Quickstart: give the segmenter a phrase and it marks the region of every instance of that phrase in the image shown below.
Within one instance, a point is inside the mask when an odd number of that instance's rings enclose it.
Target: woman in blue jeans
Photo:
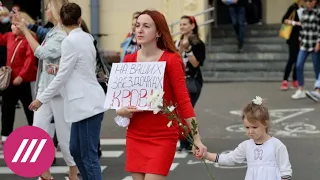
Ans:
[[[47,25],[43,27],[35,24],[29,24],[27,21],[26,23],[27,27],[31,30],[36,33],[37,38],[42,42],[47,33],[50,31],[51,27],[45,27],[51,25],[47,23]],[[102,60],[100,59],[100,55],[98,51],[97,52],[97,58],[96,56],[97,63],[96,72],[97,72],[101,71],[101,67],[103,67],[104,66]],[[81,26],[80,26],[84,32],[89,33],[91,33],[90,32],[84,20],[81,20]],[[99,140],[98,148],[98,152],[99,160],[102,155],[101,145]],[[100,86],[101,85],[105,92],[106,94],[107,88],[106,83],[104,82],[99,82]],[[56,148],[58,144],[58,141],[56,137],[56,131],[54,134],[54,141]],[[48,69],[48,73],[51,74],[56,75],[56,72],[53,72]],[[97,48],[97,42],[98,41],[94,40],[95,47]],[[55,127],[53,125],[53,128],[49,127],[53,130],[51,131],[55,131]],[[54,124],[54,118],[51,122],[51,124]],[[105,71],[108,69],[104,68],[104,72]],[[54,161],[54,165],[56,160],[56,158]],[[58,66],[57,64],[57,68],[58,70]],[[98,78],[98,73],[97,76]],[[106,74],[105,72],[104,74]]]
[[[224,2],[229,6],[229,12],[231,20],[237,36],[238,46],[238,53],[242,53],[243,52],[244,38],[245,34],[246,12],[245,8],[248,6],[248,0],[235,0],[231,1],[227,0],[228,3],[227,4],[225,0]]]
[[[85,32],[80,28],[81,20],[81,10],[80,6],[74,3],[67,3],[62,6],[60,13],[60,19],[64,28],[67,32],[67,36],[62,43],[61,48],[61,58],[57,75],[45,90],[30,104],[29,109],[36,110],[43,104],[48,103],[56,93],[61,92],[64,102],[64,116],[66,121],[72,123],[70,141],[70,152],[78,168],[83,180],[102,180],[102,175],[98,155],[98,145],[100,138],[101,125],[103,118],[103,112],[107,110],[104,107],[105,92],[97,80],[95,71],[96,69],[96,50],[93,41],[93,37],[89,34]]]
[[[310,92],[311,91],[306,91],[306,95],[312,100],[316,102],[319,102],[320,100],[320,74],[319,72],[318,78],[315,83],[314,88],[315,86],[315,90]]]
[[[315,74],[315,79],[318,80],[320,69],[319,55],[320,43],[320,9],[316,8],[319,3],[319,0],[305,0],[307,8],[303,10],[300,19],[302,30],[301,30],[299,39],[300,41],[300,49],[296,65],[297,73],[297,78],[299,86],[296,92],[292,95],[292,99],[299,99],[306,98],[306,93],[304,89],[304,65],[307,58],[311,53]]]

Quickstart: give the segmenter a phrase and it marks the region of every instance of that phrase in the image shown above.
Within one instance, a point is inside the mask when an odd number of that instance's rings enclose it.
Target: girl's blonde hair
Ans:
[[[267,126],[266,131],[268,134],[268,129],[269,113],[268,109],[263,103],[260,105],[253,102],[252,102],[245,106],[242,112],[242,120],[246,119],[252,124],[257,124],[255,123],[260,122],[264,125]]]
[[[64,4],[69,3],[69,0],[51,0],[47,3],[51,5],[50,6],[54,20],[58,22],[59,22],[60,16],[60,12],[61,8]]]
[[[10,14],[8,9],[6,7],[2,7],[2,10],[0,12],[0,17],[4,16],[8,16]]]

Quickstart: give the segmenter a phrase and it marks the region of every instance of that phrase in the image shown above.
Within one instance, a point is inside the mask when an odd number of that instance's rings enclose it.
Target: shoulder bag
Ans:
[[[2,66],[0,69],[0,90],[2,91],[6,89],[7,89],[10,84],[12,70],[10,66]],[[13,54],[11,59],[10,64],[11,65],[15,57],[17,51],[19,47],[22,42],[22,40],[21,40],[16,47]]]

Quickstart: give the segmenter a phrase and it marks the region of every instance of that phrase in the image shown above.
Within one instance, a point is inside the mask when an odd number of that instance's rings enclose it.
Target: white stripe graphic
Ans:
[[[21,161],[23,163],[27,162],[27,161],[35,146],[38,141],[38,139],[32,139],[32,140],[25,153]],[[23,140],[18,149],[14,157],[11,162],[17,162],[26,146],[29,140],[30,139],[23,139]],[[31,159],[30,162],[33,163],[38,159],[39,155],[41,152],[43,148],[47,141],[47,139],[42,139]]]
[[[21,142],[20,146],[17,151],[14,157],[11,162],[17,162],[20,157],[20,156],[22,153],[22,152],[26,145],[29,140],[27,139],[23,139],[22,144]]]
[[[28,159],[32,151],[38,140],[37,139],[33,139],[28,147],[28,148],[23,157],[21,161],[21,162],[25,163]]]
[[[38,159],[38,157],[42,150],[44,146],[47,141],[47,139],[42,139],[33,156],[30,162],[33,163]]]

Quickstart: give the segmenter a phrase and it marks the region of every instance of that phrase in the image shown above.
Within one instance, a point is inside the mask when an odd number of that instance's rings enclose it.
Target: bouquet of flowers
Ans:
[[[173,102],[166,102],[164,98],[163,99],[164,92],[161,90],[155,90],[152,95],[148,97],[148,103],[151,103],[151,107],[153,110],[154,115],[159,113],[159,112],[168,117],[168,121],[167,126],[169,128],[176,127],[172,124],[177,124],[178,126],[179,127],[183,129],[182,134],[190,143],[190,144],[196,148],[198,148],[197,147],[194,142],[194,137],[198,132],[197,133],[198,126],[197,122],[193,119],[191,123],[192,125],[190,132],[188,127],[183,124],[183,122],[176,112],[177,111],[174,111],[176,107],[177,106],[171,103]],[[214,177],[210,171],[206,162],[203,158],[202,160],[205,165],[208,172],[213,180],[215,179]]]

